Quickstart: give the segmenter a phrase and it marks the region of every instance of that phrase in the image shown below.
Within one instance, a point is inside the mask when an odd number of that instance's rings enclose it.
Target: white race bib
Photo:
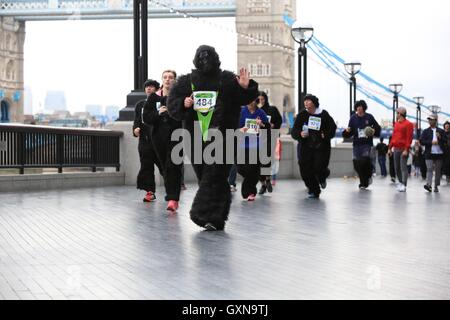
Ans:
[[[364,129],[358,129],[358,138],[367,138],[367,137],[365,133]]]
[[[203,113],[209,112],[211,109],[215,107],[217,99],[217,92],[213,91],[194,91],[193,94],[194,104],[193,108],[197,111]]]
[[[256,119],[252,119],[246,118],[245,123],[245,127],[248,128],[247,133],[252,134],[257,134],[258,132],[258,126],[256,122]]]
[[[312,130],[316,130],[319,131],[321,126],[321,118],[317,117],[309,116],[308,128]]]

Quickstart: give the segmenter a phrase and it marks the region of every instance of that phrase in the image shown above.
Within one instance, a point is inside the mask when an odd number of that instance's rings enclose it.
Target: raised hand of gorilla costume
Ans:
[[[204,131],[200,135],[200,139],[196,139],[194,132],[204,125],[204,113],[196,111],[192,103],[192,96],[198,91],[206,91],[216,93],[215,106],[205,113],[210,117],[207,124],[206,135],[208,129],[216,129],[222,131],[224,138],[226,129],[237,129],[241,106],[248,104],[258,96],[258,84],[254,81],[249,79],[247,71],[243,69],[239,76],[229,71],[223,71],[219,68],[221,63],[218,55],[213,47],[202,45],[197,50],[193,62],[196,68],[189,74],[180,76],[172,88],[168,100],[168,111],[175,120],[184,120],[184,126],[191,134],[191,155],[194,155],[194,145],[201,146],[202,152],[211,141],[202,138]],[[196,159],[191,159],[199,184],[199,188],[193,201],[190,213],[191,218],[196,224],[209,230],[222,230],[228,217],[231,201],[230,188],[227,181],[231,164],[206,164],[202,158],[200,163],[194,163]],[[226,149],[224,144],[223,149],[224,161],[226,158]]]

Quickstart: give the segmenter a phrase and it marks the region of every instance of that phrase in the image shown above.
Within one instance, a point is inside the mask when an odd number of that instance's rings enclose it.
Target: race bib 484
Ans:
[[[193,105],[194,110],[204,113],[209,111],[216,106],[217,96],[217,92],[213,91],[195,91],[194,93],[193,91],[194,107]]]

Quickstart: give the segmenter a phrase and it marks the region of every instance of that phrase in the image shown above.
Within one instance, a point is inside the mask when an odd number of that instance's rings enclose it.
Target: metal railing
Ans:
[[[20,170],[20,174],[23,174],[25,168],[58,168],[58,172],[62,173],[63,168],[77,168],[88,167],[92,168],[92,172],[96,172],[98,167],[115,167],[118,172],[120,168],[120,152],[119,141],[123,133],[119,131],[99,130],[79,128],[63,128],[28,125],[0,124],[0,169],[5,168],[16,168]]]

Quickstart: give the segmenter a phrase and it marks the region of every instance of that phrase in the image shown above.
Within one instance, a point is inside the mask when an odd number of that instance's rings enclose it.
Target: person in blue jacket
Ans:
[[[355,103],[355,112],[350,119],[348,126],[343,133],[343,138],[348,138],[353,137],[353,160],[354,168],[358,175],[360,180],[359,189],[366,189],[372,182],[373,165],[371,161],[371,150],[373,146],[373,136],[379,137],[382,129],[375,119],[372,114],[366,112],[368,107],[366,102],[363,99]]]
[[[243,108],[241,112],[239,124],[240,130],[247,135],[246,136],[240,148],[240,152],[245,153],[245,163],[237,163],[238,172],[244,179],[242,183],[241,193],[243,198],[249,201],[254,201],[257,193],[257,184],[259,180],[261,164],[259,157],[259,151],[260,143],[267,143],[267,139],[264,141],[260,141],[259,136],[260,130],[263,129],[270,130],[270,123],[265,112],[257,106],[257,101],[255,100]],[[252,159],[250,153],[251,153],[257,156]],[[251,162],[255,159],[254,163]]]

